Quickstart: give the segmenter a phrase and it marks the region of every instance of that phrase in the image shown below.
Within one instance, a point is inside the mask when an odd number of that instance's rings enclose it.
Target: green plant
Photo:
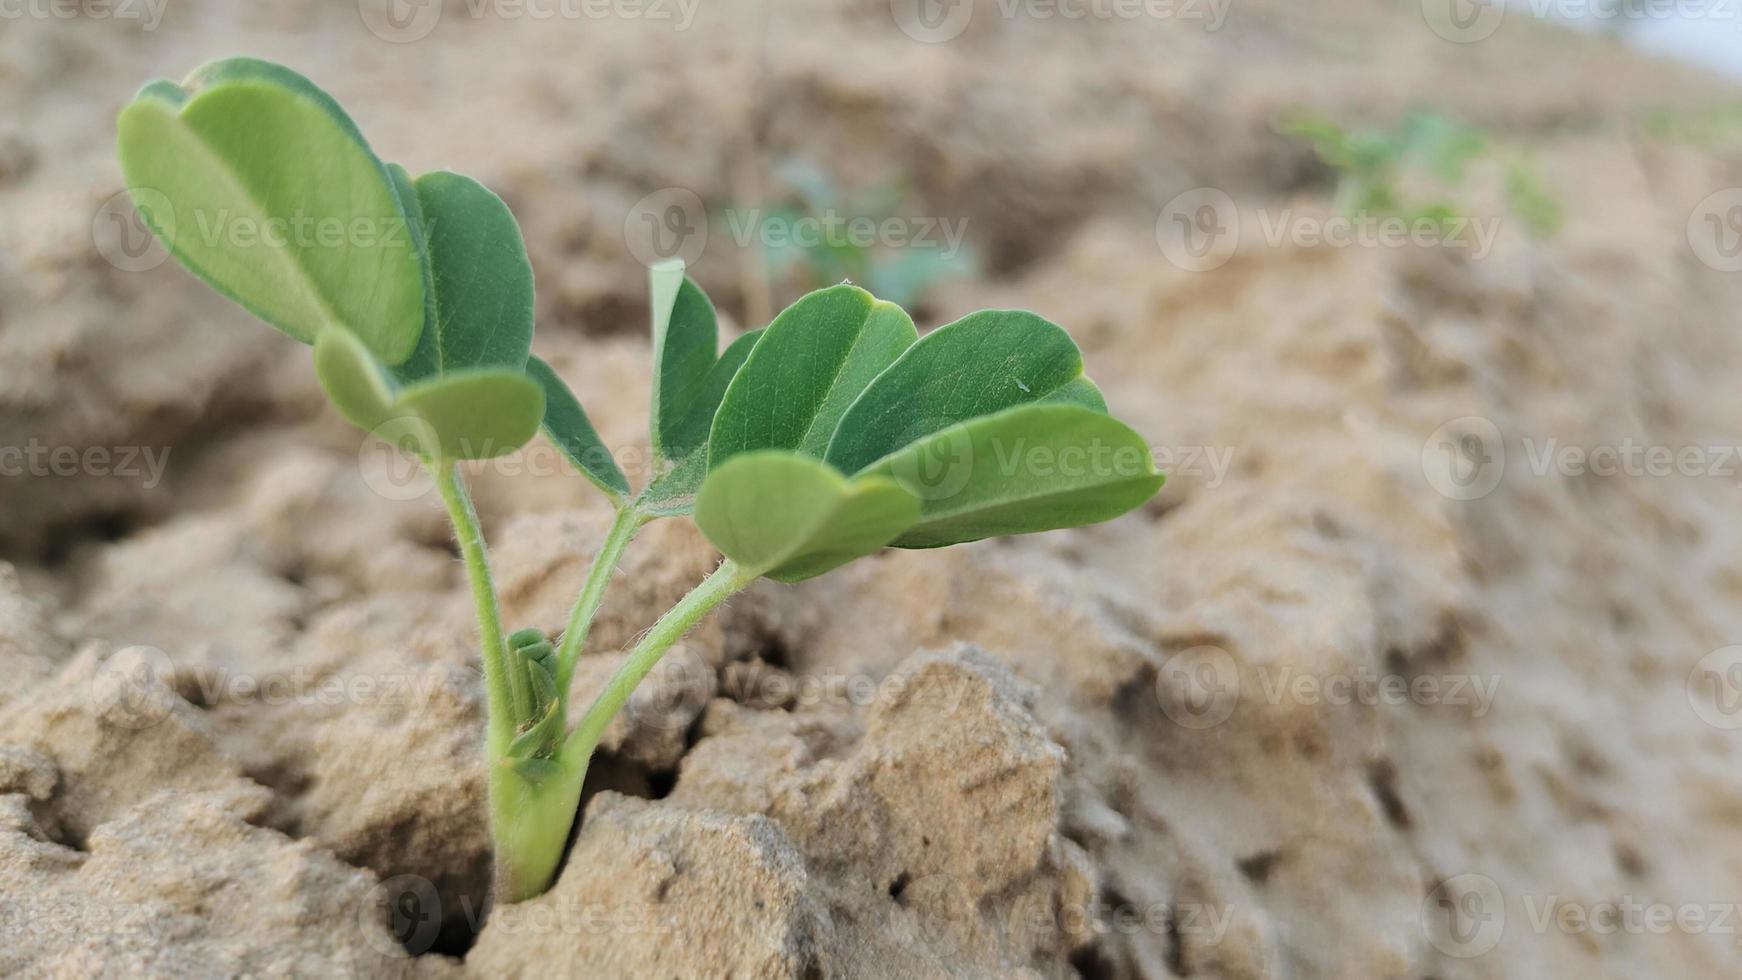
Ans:
[[[885,547],[922,548],[1104,521],[1144,503],[1163,483],[1141,437],[1111,416],[1065,331],[1030,312],[980,311],[920,337],[904,310],[846,283],[815,291],[719,352],[715,310],[675,263],[651,269],[653,378],[650,434],[660,472],[635,493],[570,391],[547,364],[532,355],[533,279],[517,224],[505,204],[476,181],[453,173],[410,174],[379,159],[335,102],[296,73],[258,60],[230,59],[205,66],[180,85],[154,81],[119,113],[118,142],[122,172],[145,221],[186,267],[268,323],[312,347],[317,377],[340,414],[416,455],[428,466],[452,521],[475,602],[488,713],[485,748],[500,897],[520,901],[549,887],[574,820],[588,762],[607,725],[662,654],[711,609],[759,577],[798,582]],[[512,452],[542,430],[610,501],[617,514],[559,637],[530,628],[504,633],[482,534],[457,464]],[[570,681],[606,587],[635,531],[654,519],[690,514],[725,557],[717,569],[648,629],[598,696],[571,723]]]
[[[909,233],[917,239],[901,248],[876,245],[854,234],[819,234],[807,241],[794,234],[764,247],[769,273],[776,281],[798,282],[806,289],[848,280],[864,284],[873,294],[907,308],[920,301],[935,284],[973,274],[979,263],[972,250],[953,238],[953,231],[944,219],[922,219]],[[907,194],[899,181],[844,192],[823,168],[801,159],[788,159],[777,167],[777,175],[791,190],[791,200],[765,210],[759,207],[751,211],[761,222],[790,229],[803,227],[806,222],[826,223],[850,214],[852,221],[882,224],[881,216],[897,215]]]
[[[1412,220],[1429,220],[1443,226],[1456,215],[1469,213],[1456,199],[1472,163],[1498,155],[1504,163],[1503,197],[1507,208],[1531,235],[1541,239],[1554,235],[1562,221],[1561,209],[1526,155],[1505,146],[1479,128],[1464,125],[1433,112],[1411,111],[1390,131],[1368,128],[1350,129],[1327,117],[1300,111],[1283,118],[1279,130],[1310,142],[1318,158],[1338,173],[1336,196],[1339,209],[1350,215],[1390,215]],[[1436,194],[1424,199],[1413,198],[1402,189],[1407,175],[1424,177]]]

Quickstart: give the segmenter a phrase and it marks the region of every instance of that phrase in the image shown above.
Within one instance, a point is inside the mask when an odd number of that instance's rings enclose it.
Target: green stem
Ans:
[[[554,759],[555,771],[534,778],[517,771],[512,760],[492,757],[489,791],[497,877],[497,896],[512,903],[541,895],[552,883],[578,812],[579,802],[591,756],[607,725],[660,657],[706,614],[757,577],[727,561],[666,613],[630,652]]]
[[[513,674],[508,663],[498,609],[483,537],[472,502],[452,463],[432,464],[430,468],[454,529],[473,596],[479,628],[482,660],[489,712],[489,759],[493,762],[513,736],[516,723],[509,678]]]
[[[742,569],[728,558],[706,579],[663,615],[635,646],[595,700],[565,743],[563,756],[586,759],[596,746],[606,727],[625,703],[636,687],[669,648],[703,617],[722,602],[754,581],[758,574]]]
[[[566,698],[573,672],[609,582],[619,566],[625,550],[639,528],[650,519],[631,505],[620,506],[615,518],[596,556],[571,613],[557,650],[558,669],[556,675],[558,696]]]

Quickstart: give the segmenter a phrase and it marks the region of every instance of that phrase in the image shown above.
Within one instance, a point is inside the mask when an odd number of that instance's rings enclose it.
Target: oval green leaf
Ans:
[[[942,429],[878,461],[863,474],[891,479],[922,501],[921,514],[892,544],[900,548],[930,548],[993,537],[1088,525],[1117,517],[1149,500],[1164,482],[1143,439],[1125,424],[1091,408],[1073,404],[1023,405]]]
[[[679,259],[653,265],[649,270],[652,311],[653,366],[650,428],[653,448],[667,459],[676,460],[695,447],[684,445],[684,425],[717,358],[717,314],[703,291],[684,275],[684,263]]]
[[[1023,404],[1059,401],[1105,412],[1105,404],[1094,384],[1084,377],[1081,353],[1063,328],[1027,311],[987,310],[974,313],[937,329],[907,349],[898,360],[872,382],[843,415],[831,438],[824,458],[849,474],[927,435],[968,420]]]
[[[392,417],[399,390],[365,346],[349,331],[335,327],[322,332],[315,343],[313,357],[317,377],[331,402],[348,421],[366,430],[373,430]]]
[[[422,238],[431,285],[428,321],[411,356],[394,373],[407,383],[470,368],[504,368],[518,370],[526,366],[534,325],[534,280],[519,226],[509,208],[498,196],[470,177],[444,171],[423,174],[412,183],[416,203],[410,219]]]
[[[146,221],[168,250],[195,274],[257,316],[300,341],[311,344],[330,323],[353,332],[380,361],[397,365],[411,354],[423,329],[425,304],[422,259],[391,176],[335,101],[294,71],[255,59],[226,59],[199,69],[180,86],[161,81],[148,85],[120,113],[117,124],[118,152],[125,182]]]
[[[913,345],[918,335],[910,317],[898,307],[875,299],[863,289],[843,284],[808,293],[777,316],[730,384],[714,418],[709,443],[710,469],[739,453],[763,449],[785,449],[821,458],[842,415],[869,384]]]
[[[339,326],[324,330],[315,344],[314,359],[317,376],[334,405],[347,420],[396,444],[413,443],[408,447],[435,461],[489,458],[507,454],[525,444],[537,432],[544,415],[544,392],[540,384],[521,372],[498,369],[475,369],[459,371],[403,388],[397,387],[363,344]]]
[[[791,582],[813,577],[885,547],[920,515],[920,501],[889,478],[874,476],[849,480],[825,464],[805,456],[783,451],[760,451],[737,455],[709,473],[695,500],[695,522],[720,551],[744,568],[777,580]]]
[[[544,416],[544,393],[540,385],[521,371],[501,369],[473,369],[451,372],[405,388],[395,407],[427,421],[439,438],[439,459],[452,460],[485,459],[505,455],[523,446],[537,433]]]

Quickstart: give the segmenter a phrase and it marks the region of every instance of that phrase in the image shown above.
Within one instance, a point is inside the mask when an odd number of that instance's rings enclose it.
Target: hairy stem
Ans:
[[[432,464],[431,470],[453,526],[473,596],[479,628],[481,654],[489,711],[489,758],[494,761],[513,736],[517,717],[510,688],[512,671],[507,659],[496,598],[482,534],[472,502],[454,464]]]
[[[650,520],[630,504],[620,508],[596,556],[571,613],[557,649],[558,668],[556,678],[559,696],[566,697],[574,669],[608,585],[619,565],[627,546],[641,526]]]
[[[554,758],[555,770],[539,777],[518,772],[512,759],[492,758],[489,793],[496,854],[497,895],[510,903],[536,897],[551,886],[577,814],[590,758],[605,728],[661,656],[710,611],[756,578],[728,560],[663,616],[635,646]],[[622,517],[624,541],[636,525]],[[583,630],[592,613],[586,610],[580,622]],[[606,564],[604,550],[595,569]],[[620,555],[621,543],[611,553]]]
[[[598,743],[606,727],[626,702],[636,687],[666,652],[704,616],[722,602],[751,583],[757,576],[727,559],[706,579],[663,615],[635,646],[587,711],[565,743],[564,755],[573,758],[587,758]]]

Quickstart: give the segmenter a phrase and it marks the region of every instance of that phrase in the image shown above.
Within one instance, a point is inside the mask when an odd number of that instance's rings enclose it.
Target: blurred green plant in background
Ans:
[[[1460,202],[1473,164],[1494,160],[1502,167],[1502,195],[1507,208],[1533,238],[1543,239],[1556,234],[1565,216],[1525,150],[1498,140],[1487,132],[1426,110],[1409,113],[1393,129],[1351,128],[1320,114],[1304,110],[1285,117],[1277,128],[1285,134],[1308,140],[1317,154],[1337,175],[1336,199],[1339,210],[1351,215],[1385,215],[1444,223],[1471,210]]]
[[[1638,116],[1638,128],[1648,138],[1710,150],[1734,149],[1742,146],[1742,104],[1730,103],[1692,108],[1673,106],[1654,106],[1641,110]]]
[[[946,280],[971,277],[978,272],[978,260],[970,246],[950,242],[918,224],[913,241],[900,246],[852,241],[840,236],[822,236],[817,242],[800,242],[792,238],[764,245],[768,275],[774,282],[796,293],[850,280],[896,305],[911,306],[919,302],[931,287]],[[793,158],[776,166],[776,178],[792,191],[788,200],[761,210],[761,221],[793,227],[804,221],[823,222],[835,215],[879,222],[902,214],[902,205],[909,197],[908,188],[898,179],[868,187],[844,191],[826,170],[809,160]]]

